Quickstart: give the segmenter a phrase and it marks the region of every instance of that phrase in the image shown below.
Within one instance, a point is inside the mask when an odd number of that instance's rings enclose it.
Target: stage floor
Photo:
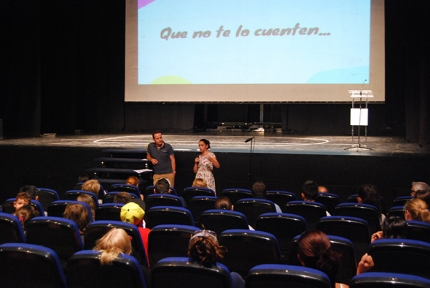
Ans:
[[[199,139],[206,138],[211,142],[212,152],[219,152],[250,153],[252,148],[252,153],[295,154],[352,155],[381,156],[430,154],[430,147],[419,147],[417,143],[407,143],[405,139],[400,137],[386,137],[378,136],[367,137],[367,143],[364,136],[360,136],[360,143],[372,149],[370,150],[352,147],[358,143],[358,137],[344,136],[313,136],[291,135],[273,132],[204,132],[200,133],[163,133],[164,141],[171,144],[176,151],[182,151],[199,152],[197,147]],[[79,147],[98,148],[102,149],[109,148],[139,149],[144,147],[153,140],[151,134],[96,134],[98,135],[46,136],[31,138],[6,139],[0,140],[0,145],[23,146]],[[244,143],[250,137],[255,137],[250,142]]]

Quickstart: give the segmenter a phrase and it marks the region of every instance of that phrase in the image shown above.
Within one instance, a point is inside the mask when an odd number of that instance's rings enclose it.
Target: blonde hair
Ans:
[[[93,220],[95,220],[95,215],[96,205],[94,200],[90,195],[86,194],[82,194],[78,196],[76,200],[80,202],[82,202],[86,203],[90,207]]]
[[[140,183],[139,179],[137,179],[139,178],[135,176],[131,176],[127,178],[125,183],[128,184],[130,184],[138,187]]]
[[[429,213],[428,207],[425,201],[423,200],[418,198],[414,198],[414,199],[409,200],[405,203],[404,208],[407,212],[408,211],[411,216],[413,220],[421,221],[425,222],[430,223],[430,211]]]
[[[88,211],[86,207],[81,204],[68,204],[64,212],[64,218],[70,219],[76,223],[79,229],[81,234],[83,234],[83,233],[90,222],[89,212]]]
[[[82,190],[83,190],[95,193],[97,196],[100,190],[100,182],[99,184],[98,180],[89,180],[85,182],[84,182],[82,186]]]
[[[117,228],[113,228],[107,232],[104,236],[96,241],[96,245],[93,249],[102,252],[100,256],[100,261],[102,265],[112,265],[113,260],[114,260],[122,253],[127,254],[131,254],[132,248],[130,239],[127,233],[123,229]]]
[[[197,178],[193,181],[192,186],[193,187],[197,187],[208,188],[207,183],[204,179],[200,178]]]

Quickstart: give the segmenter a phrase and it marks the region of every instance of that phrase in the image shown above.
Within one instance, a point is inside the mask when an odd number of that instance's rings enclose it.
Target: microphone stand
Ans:
[[[250,184],[251,182],[252,161],[252,157],[255,145],[255,137],[251,137],[244,141],[246,142],[244,143],[251,142],[250,146],[249,159],[249,168],[248,175],[249,180]]]

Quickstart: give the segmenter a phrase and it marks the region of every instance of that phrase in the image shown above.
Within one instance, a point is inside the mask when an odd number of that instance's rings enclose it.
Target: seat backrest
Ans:
[[[302,216],[306,221],[309,229],[314,229],[319,219],[326,216],[326,210],[323,204],[317,202],[303,201],[290,201],[281,208],[284,213],[296,214]]]
[[[114,199],[115,195],[119,193],[120,192],[109,192],[105,194],[103,198],[103,203],[113,203],[114,201]],[[136,199],[138,197],[134,194],[130,193],[130,194],[132,198],[132,199]]]
[[[93,200],[95,204],[96,208],[97,208],[99,204],[97,195],[95,193],[83,190],[69,190],[65,192],[62,197],[63,200],[76,200],[79,195],[85,194],[91,197]]]
[[[19,220],[17,217],[11,214],[5,213],[0,213],[0,244],[7,243],[13,243],[11,242],[20,243],[24,243],[25,241],[25,237],[21,222]]]
[[[284,260],[288,259],[294,237],[302,233],[307,230],[307,226],[306,222],[304,218],[300,216],[295,214],[281,213],[266,213],[259,216],[256,222],[256,226],[254,228],[257,230],[267,232],[273,234],[277,239],[280,247],[281,255]]]
[[[147,186],[145,191],[144,194],[145,194],[144,197],[145,198],[149,195],[154,194],[154,190],[155,186],[154,185],[151,185]],[[169,194],[175,195],[179,195],[178,194],[176,190],[174,187],[170,187],[170,191],[171,190]]]
[[[274,203],[270,200],[254,198],[245,198],[238,200],[234,206],[234,210],[243,213],[247,218],[248,222],[252,227],[256,227],[256,222],[258,218],[261,214],[272,212],[277,212]]]
[[[66,288],[66,279],[59,259],[57,255],[52,249],[38,245],[21,243],[8,243],[0,245],[0,282],[2,287],[31,287]]]
[[[187,225],[194,226],[194,221],[191,212],[187,209],[183,207],[163,206],[155,206],[146,211],[145,218],[146,223],[146,227],[150,229],[158,225],[165,224],[176,224]]]
[[[416,240],[406,239],[380,239],[372,242],[369,246],[369,255],[372,256],[375,266],[369,271],[374,272],[389,272],[407,274],[430,278],[430,266],[427,264],[430,263],[430,243]]]
[[[62,217],[64,216],[64,212],[68,204],[80,204],[87,208],[90,217],[90,221],[93,221],[92,216],[91,207],[90,209],[89,205],[84,202],[77,201],[73,200],[59,200],[52,202],[50,206],[48,208],[48,216],[58,217]]]
[[[240,229],[230,229],[222,232],[218,237],[220,245],[226,246],[228,253],[226,253],[220,262],[227,266],[230,270],[238,273],[245,278],[249,270],[253,267],[260,264],[281,264],[281,257],[278,242],[274,235],[266,232]]]
[[[55,190],[47,188],[41,188],[37,187],[36,190],[36,195],[38,196],[38,200],[42,205],[46,212],[49,206],[52,202],[60,199],[59,194]]]
[[[215,232],[219,235],[224,231],[230,229],[249,229],[248,223],[246,217],[243,213],[235,211],[218,209],[214,209],[205,211],[201,214],[200,219],[199,226],[204,229],[211,230]]]
[[[422,221],[407,220],[409,221],[406,221],[407,227],[407,238],[409,239],[418,240],[430,243],[430,224]]]
[[[111,184],[108,191],[111,192],[127,192],[136,196],[136,198],[140,197],[141,192],[140,191],[139,187],[129,184],[125,184],[119,183],[121,184]]]
[[[108,220],[121,221],[120,216],[121,209],[124,204],[120,203],[105,203],[100,205],[99,206],[95,212],[95,216],[97,220]]]
[[[316,197],[315,200],[317,202],[323,204],[328,212],[332,215],[334,214],[335,207],[339,204],[341,203],[340,198],[337,194],[327,193],[321,193],[319,192]]]
[[[184,207],[184,204],[182,200],[179,196],[168,194],[152,194],[150,195],[149,195],[145,198],[146,210],[148,210],[152,207],[157,206],[169,206]]]
[[[65,261],[71,257],[74,253],[83,249],[83,244],[77,224],[73,221],[65,218],[46,216],[48,217],[35,217],[28,221],[26,225],[26,239],[27,243],[45,246],[55,251],[61,261]]]
[[[159,261],[152,271],[152,276],[151,280],[153,287],[174,288],[179,287],[177,283],[181,283],[183,287],[196,288],[204,287],[207,288],[231,288],[231,278],[229,269],[225,266],[217,262],[213,267],[207,268],[191,261],[186,257],[169,257]]]
[[[354,247],[356,260],[359,261],[363,255],[367,252],[370,241],[371,236],[369,232],[368,223],[364,220],[359,218],[342,216],[330,216],[321,218],[317,224],[316,229],[321,231],[328,235],[332,235],[342,237],[347,239],[352,242]]]
[[[196,227],[199,223],[200,217],[203,212],[207,210],[215,209],[215,202],[217,198],[216,196],[194,196],[190,201],[187,206],[188,210],[189,209],[193,216],[193,217]]]
[[[187,207],[189,203],[192,198],[196,196],[215,196],[215,192],[211,189],[210,188],[196,187],[188,187],[183,190],[182,195],[187,205]]]
[[[385,198],[379,195],[378,194],[380,209],[382,210],[380,211],[382,214],[386,214],[387,212],[387,204]],[[347,198],[347,202],[345,203],[358,203],[358,199],[357,201],[358,195],[356,194],[352,194]]]
[[[68,287],[69,288],[112,287],[131,287],[144,288],[148,287],[141,268],[138,261],[132,256],[124,254],[120,254],[117,258],[113,260],[112,265],[101,265],[99,257],[101,252],[89,250],[83,250],[73,255],[67,263]]]
[[[389,208],[387,213],[387,217],[399,217],[403,219],[404,219],[404,206],[394,206]]]
[[[356,275],[357,265],[353,243],[345,238],[331,235],[327,235],[329,239],[331,244],[332,250],[340,255],[340,264],[339,268],[335,277],[335,282],[342,283],[348,283]],[[301,264],[297,257],[298,253],[298,241],[301,235],[297,235],[293,240],[293,243],[291,249],[290,257],[287,262],[290,265],[295,265],[300,266]]]
[[[279,207],[283,207],[287,202],[297,200],[296,195],[292,192],[281,190],[268,190],[266,193],[266,199],[278,204]]]
[[[149,234],[148,239],[148,255],[150,267],[154,267],[157,262],[164,258],[169,257],[187,257],[188,247],[189,242],[191,237],[199,230],[197,227],[185,225],[170,225],[159,225],[154,227]]]
[[[374,233],[381,230],[380,219],[381,215],[379,211],[375,206],[367,204],[353,203],[342,203],[335,207],[334,216],[348,216],[360,218],[366,220],[369,226],[370,234]]]
[[[12,214],[14,214],[16,210],[15,209],[14,205],[13,205],[16,199],[17,198],[8,198],[2,205],[2,212]],[[33,199],[31,199],[30,204],[36,211],[38,211],[40,216],[45,216],[44,211],[42,204],[38,201]]]
[[[327,288],[332,287],[330,280],[326,274],[318,270],[310,268],[299,266],[276,264],[263,264],[254,267],[250,270],[246,278],[246,288],[266,288],[268,287],[273,288],[294,287],[307,288]]]
[[[141,235],[137,227],[132,224],[119,221],[107,220],[102,220],[98,221],[95,221],[89,224],[84,233],[84,248],[88,250],[92,249],[96,246],[96,241],[105,235],[110,229],[115,228],[120,228],[126,231],[129,236],[131,236],[132,246],[132,254],[138,261],[142,265],[148,267],[148,262],[146,254],[144,245],[142,241]]]
[[[412,196],[399,196],[394,199],[392,207],[393,206],[404,206],[405,203],[409,200],[413,198]]]
[[[238,200],[245,198],[252,198],[253,196],[251,190],[247,189],[239,188],[227,188],[222,191],[219,196],[224,196],[228,197],[233,205],[235,205]]]
[[[426,288],[430,287],[430,280],[425,278],[412,275],[402,274],[396,273],[374,272],[368,272],[355,276],[351,281],[349,287],[352,288],[371,288],[375,287],[382,288],[397,288],[395,287],[404,288]]]

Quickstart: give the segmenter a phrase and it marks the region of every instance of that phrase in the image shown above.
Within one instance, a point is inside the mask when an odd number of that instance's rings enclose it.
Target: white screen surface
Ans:
[[[225,0],[213,1],[186,0],[182,1],[164,0],[127,0],[126,45],[126,82],[125,101],[173,102],[350,102],[348,89],[371,89],[375,97],[370,101],[384,101],[385,97],[383,0],[326,0],[322,1],[306,0],[229,1]]]

